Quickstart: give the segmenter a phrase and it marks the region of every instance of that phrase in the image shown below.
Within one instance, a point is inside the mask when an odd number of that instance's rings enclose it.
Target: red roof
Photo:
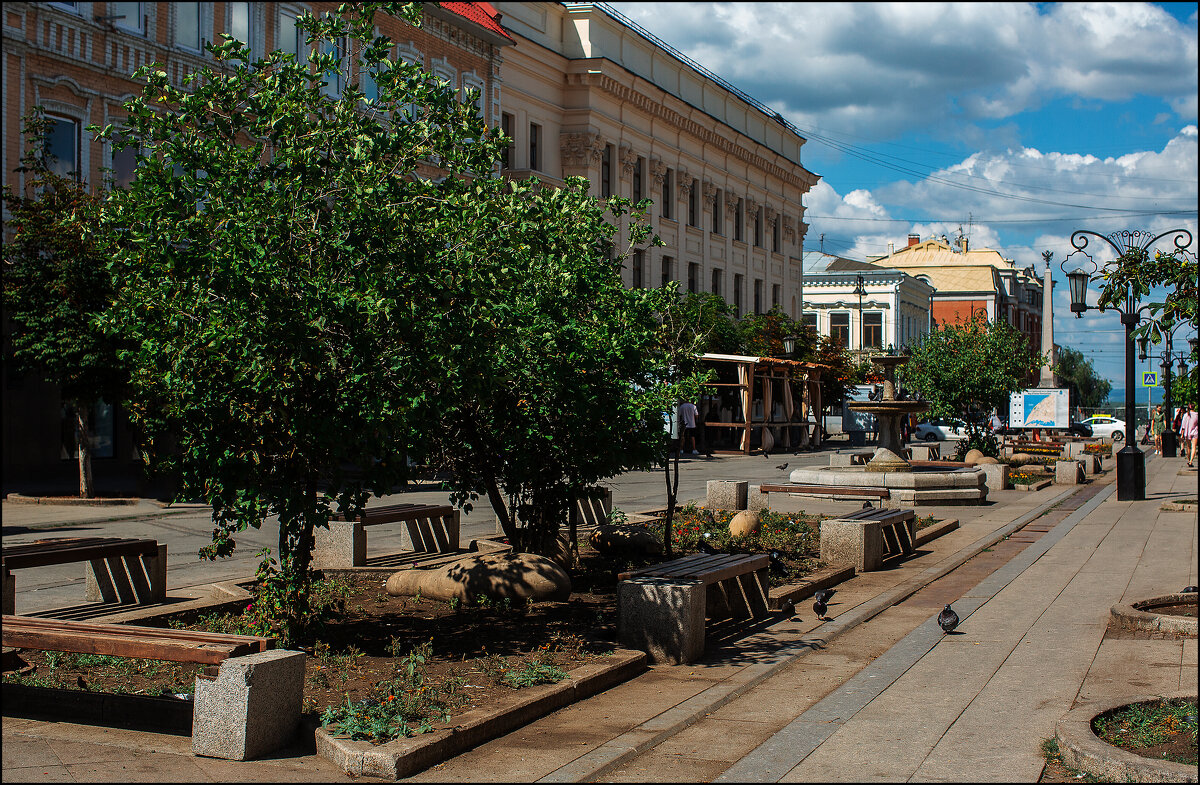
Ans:
[[[497,19],[499,15],[495,9],[490,3],[482,2],[442,2],[438,4],[443,8],[488,30],[511,40],[511,36],[505,31]]]

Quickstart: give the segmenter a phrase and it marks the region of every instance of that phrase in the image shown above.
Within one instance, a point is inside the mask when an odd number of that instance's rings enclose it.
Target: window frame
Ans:
[[[601,172],[600,174],[601,198],[608,198],[613,195],[612,188],[612,173],[613,145],[609,144],[604,146],[601,158]]]
[[[883,348],[883,330],[884,320],[882,311],[867,311],[862,314],[863,322],[862,326],[863,344],[862,349],[871,348]],[[871,333],[877,330],[877,336]],[[871,340],[877,337],[876,342]]]
[[[847,349],[849,348],[850,333],[850,320],[851,316],[849,311],[836,311],[829,314],[829,336],[831,340],[838,342],[841,347]],[[839,335],[844,332],[844,339]],[[844,320],[844,324],[840,323]]]
[[[531,121],[529,124],[529,169],[535,171],[539,172],[543,171],[540,158],[542,153],[541,146],[541,138],[542,126]]]
[[[62,172],[55,168],[50,170],[67,179],[72,179],[78,183],[83,182],[82,161],[82,137],[83,121],[76,118],[48,111],[44,113],[47,119],[59,122],[69,123],[74,128],[73,139],[73,168]],[[47,152],[51,152],[47,142]]]
[[[125,4],[135,5],[137,13],[137,21],[136,26],[130,26],[118,19],[111,19],[109,20],[113,27],[119,29],[123,32],[146,36],[146,14],[145,3],[141,2],[133,2],[125,3],[111,2],[106,5],[106,10],[109,15],[115,15],[118,10],[117,6]]]
[[[173,2],[172,7],[173,14],[172,23],[172,44],[176,47],[192,53],[198,53],[203,51],[204,40],[203,31],[203,8],[201,3],[189,2]],[[184,16],[184,10],[190,15],[194,10],[195,16],[195,45],[188,43],[181,43],[180,36],[180,21]]]
[[[661,218],[668,220],[674,220],[673,213],[672,196],[673,192],[672,187],[674,169],[666,168],[663,176],[662,201],[660,212]]]
[[[694,227],[699,228],[698,221],[698,206],[700,182],[697,178],[692,178],[692,186],[689,192],[689,212],[688,225]]]

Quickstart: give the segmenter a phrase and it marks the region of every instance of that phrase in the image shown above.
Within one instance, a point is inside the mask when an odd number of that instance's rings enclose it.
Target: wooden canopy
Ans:
[[[703,431],[701,438],[708,452],[729,454],[749,454],[753,451],[793,450],[820,444],[819,414],[821,410],[820,373],[826,367],[818,364],[775,358],[707,353],[700,357],[704,366],[717,372],[717,381],[708,384],[698,405]]]

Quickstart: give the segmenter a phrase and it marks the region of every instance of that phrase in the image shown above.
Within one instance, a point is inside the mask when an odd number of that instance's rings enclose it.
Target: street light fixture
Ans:
[[[1107,236],[1088,230],[1076,230],[1071,236],[1071,243],[1075,250],[1064,259],[1059,268],[1067,275],[1071,298],[1070,309],[1079,319],[1087,309],[1106,310],[1104,306],[1089,306],[1086,302],[1087,284],[1102,270],[1119,265],[1119,260],[1129,254],[1144,252],[1160,239],[1172,235],[1176,251],[1186,250],[1192,242],[1192,234],[1184,229],[1175,229],[1153,236],[1148,232],[1139,230],[1115,232]],[[1125,446],[1117,455],[1117,500],[1145,500],[1145,455],[1136,447],[1132,432],[1136,423],[1134,349],[1132,333],[1141,318],[1141,311],[1150,309],[1149,305],[1139,306],[1131,288],[1127,288],[1124,307],[1113,307],[1121,314],[1121,321],[1125,328],[1125,348],[1126,366],[1125,399],[1126,431]],[[1099,266],[1085,250],[1089,243],[1089,236],[1104,240],[1117,254],[1117,258]],[[1067,265],[1076,254],[1083,254],[1076,262],[1085,266],[1067,271]]]
[[[1182,351],[1175,355],[1173,349],[1173,340],[1175,331],[1186,323],[1178,321],[1168,330],[1163,327],[1160,321],[1153,321],[1155,335],[1163,337],[1163,350],[1159,353],[1160,367],[1163,373],[1164,401],[1166,408],[1164,416],[1167,423],[1172,423],[1174,416],[1172,392],[1173,361],[1178,357],[1181,376],[1185,372],[1184,355]],[[1162,433],[1161,448],[1163,457],[1176,457],[1177,453],[1176,433],[1169,427]],[[1138,339],[1140,360],[1147,360],[1150,341],[1150,335],[1144,335]],[[1194,343],[1195,339],[1189,339],[1189,343]]]
[[[865,351],[864,343],[863,308],[863,297],[865,293],[864,282],[864,277],[861,273],[856,276],[856,286],[853,293],[858,296],[858,321],[860,329],[859,354],[860,360]]]

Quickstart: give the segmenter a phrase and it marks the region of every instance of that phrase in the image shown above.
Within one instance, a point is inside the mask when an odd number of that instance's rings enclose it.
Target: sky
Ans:
[[[992,247],[1021,267],[1044,271],[1043,251],[1052,250],[1054,343],[1081,350],[1120,398],[1125,385],[1124,331],[1116,311],[1071,315],[1065,275],[1058,265],[1075,250],[1069,239],[1076,229],[1098,232],[1190,230],[1197,251],[1197,4],[835,3],[615,3],[609,5],[671,46],[783,116],[805,136],[801,165],[822,178],[806,197],[806,248],[860,260],[906,246],[907,235],[968,237],[972,248]],[[1100,265],[1117,255],[1094,237],[1085,248]],[[1196,332],[1186,325],[1174,332],[1177,353]],[[1138,383],[1153,361],[1137,363]]]

